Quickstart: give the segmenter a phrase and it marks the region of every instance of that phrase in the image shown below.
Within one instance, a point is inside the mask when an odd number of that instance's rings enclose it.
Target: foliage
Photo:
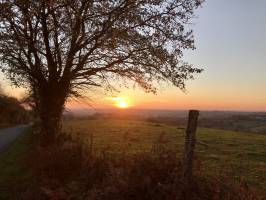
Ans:
[[[1,68],[16,85],[30,87],[43,124],[43,131],[52,136],[59,131],[60,120],[66,99],[71,96],[80,96],[80,90],[85,88],[92,92],[95,87],[102,87],[108,90],[113,90],[114,86],[118,86],[117,80],[128,80],[135,85],[141,87],[147,92],[156,92],[155,82],[167,81],[182,89],[185,89],[185,81],[193,78],[195,74],[200,73],[202,69],[196,68],[182,60],[184,49],[194,49],[194,38],[191,30],[186,26],[194,16],[194,12],[201,4],[203,0],[120,0],[116,1],[110,0],[95,1],[85,0],[57,0],[53,1],[37,0],[3,0],[0,4],[0,54]]]
[[[0,94],[0,124],[8,125],[11,124],[18,124],[25,123],[29,122],[30,118],[30,114],[29,111],[25,110],[25,109],[16,98],[3,95]]]
[[[37,187],[28,189],[24,194],[22,199],[63,199],[118,200],[151,200],[171,199],[210,200],[220,199],[223,200],[262,200],[258,193],[240,182],[234,182],[231,178],[217,174],[214,176],[205,176],[201,171],[198,165],[195,168],[193,183],[190,188],[185,189],[181,176],[182,166],[180,161],[174,151],[167,150],[165,145],[158,145],[163,136],[160,137],[151,152],[142,152],[131,154],[113,154],[110,150],[95,151],[88,148],[81,139],[75,139],[68,136],[70,135],[64,135],[58,138],[56,143],[47,148],[43,148],[37,145],[31,156],[35,161],[32,167]]]
[[[234,180],[243,181],[251,187],[255,187],[261,190],[265,190],[266,180],[266,175],[265,171],[266,163],[265,157],[266,153],[266,136],[264,135],[220,130],[204,128],[199,128],[197,132],[196,158],[201,161],[202,171],[206,176],[214,176],[218,174],[222,174],[233,177]],[[171,151],[176,151],[178,156],[182,156],[184,145],[185,128],[180,125],[168,125],[160,123],[151,123],[143,121],[123,120],[109,120],[111,119],[93,120],[79,119],[77,120],[66,120],[63,124],[63,130],[71,132],[76,137],[83,138],[84,141],[89,140],[93,136],[94,149],[98,151],[104,149],[116,153],[128,152],[130,154],[146,152],[150,152],[153,148],[153,144],[157,142],[159,137],[161,138],[159,141]]]
[[[111,73],[131,79],[147,90],[154,90],[150,82],[155,79],[169,80],[178,87],[184,88],[184,79],[190,78],[193,73],[202,71],[180,61],[183,49],[194,48],[194,42],[191,30],[187,32],[184,26],[193,16],[193,11],[201,4],[201,0],[169,0],[151,1],[147,0],[123,1],[78,1],[12,1],[1,1],[1,21],[2,25],[0,30],[1,40],[1,57],[4,64],[2,68],[8,71],[16,83],[21,85],[17,76],[37,87],[51,79],[55,81],[65,81],[70,78],[71,84],[70,89],[74,89],[81,85],[94,86],[106,84],[106,79],[110,77]]]
[[[186,199],[201,200],[214,200],[218,199],[225,200],[262,200],[263,198],[258,191],[253,189],[247,184],[245,180],[239,180],[234,176],[225,175],[216,171],[208,175],[205,171],[210,171],[213,166],[208,166],[211,162],[207,163],[198,161],[204,161],[204,157],[198,158],[195,166],[194,175],[194,182],[188,190],[183,189],[183,182],[181,176],[182,167],[179,157],[178,148],[174,149],[169,149],[169,137],[174,131],[178,130],[175,134],[179,137],[184,139],[180,130],[170,126],[130,121],[125,121],[109,122],[105,124],[101,121],[104,127],[110,129],[109,138],[116,136],[110,126],[116,129],[120,127],[120,131],[122,135],[126,129],[128,132],[122,140],[128,147],[128,141],[137,142],[137,140],[132,140],[132,133],[129,127],[133,125],[135,133],[137,127],[151,131],[152,137],[148,138],[144,130],[140,135],[148,139],[152,144],[151,149],[147,149],[147,144],[145,144],[146,150],[138,151],[122,148],[121,151],[113,151],[113,145],[109,148],[99,148],[99,137],[108,137],[108,132],[101,130],[96,134],[91,135],[86,132],[78,134],[74,132],[58,136],[55,143],[46,148],[42,147],[39,136],[28,134],[16,142],[9,150],[10,153],[0,154],[0,161],[3,160],[0,165],[2,174],[1,183],[1,194],[4,199],[19,199],[23,200],[48,199],[85,199],[96,200],[113,199],[118,200],[137,199],[141,200],[155,199],[183,199],[184,195],[187,194]],[[203,129],[200,134],[206,133],[208,137],[213,136],[210,141],[214,141],[214,145],[220,148],[216,143],[218,138],[224,134],[223,141],[230,139],[234,140],[240,134],[231,132],[223,132],[215,130]],[[211,151],[214,150],[210,142],[206,141]],[[162,135],[161,129],[168,130]],[[89,121],[78,122],[88,124]],[[29,146],[29,142],[35,144]],[[226,143],[224,147],[230,147]],[[94,120],[90,122],[96,124]],[[84,138],[87,134],[89,138]]]

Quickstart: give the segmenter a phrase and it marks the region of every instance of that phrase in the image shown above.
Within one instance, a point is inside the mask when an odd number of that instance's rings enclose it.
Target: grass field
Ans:
[[[0,129],[2,129],[7,128],[13,126],[9,124],[0,124]]]
[[[219,173],[229,175],[237,181],[244,181],[249,185],[262,191],[266,191],[266,135],[243,133],[203,128],[199,128],[197,134],[198,140],[197,147],[197,160],[201,167],[203,172],[207,175],[211,175]],[[168,148],[176,150],[178,155],[182,156],[185,132],[185,128],[181,126],[172,126],[163,124],[140,121],[110,120],[65,120],[63,128],[65,131],[75,135],[79,135],[84,141],[93,139],[93,148],[95,151],[104,150],[117,153],[122,152],[133,153],[141,151],[151,151],[157,142],[162,144]]]
[[[26,165],[25,160],[30,149],[31,141],[31,132],[29,129],[28,132],[20,136],[15,142],[10,145],[8,149],[3,152],[0,152],[0,200],[14,199],[13,196],[21,189],[25,189],[27,183],[31,182],[31,175],[29,171],[29,167]]]

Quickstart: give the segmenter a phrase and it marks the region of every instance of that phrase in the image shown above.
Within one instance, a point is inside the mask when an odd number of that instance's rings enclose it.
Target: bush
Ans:
[[[43,148],[37,144],[31,156],[34,159],[32,167],[33,173],[36,178],[36,188],[31,188],[23,195],[25,199],[61,199],[116,200],[179,200],[183,199],[198,200],[214,200],[218,199],[225,200],[258,200],[263,199],[254,191],[242,183],[237,183],[228,177],[219,175],[215,177],[206,177],[201,173],[199,165],[195,167],[193,182],[189,188],[184,188],[181,172],[182,168],[181,162],[177,157],[175,152],[165,150],[160,143],[160,148],[154,147],[152,152],[129,154],[123,153],[114,155],[106,150],[94,152],[87,146],[91,147],[90,141],[84,142],[81,138],[74,140],[66,134],[59,137],[53,145]]]
[[[2,94],[0,94],[0,124],[15,124],[28,123],[30,120],[30,115],[29,111],[25,110],[26,109],[22,106],[21,106],[19,101],[15,98],[6,96]]]

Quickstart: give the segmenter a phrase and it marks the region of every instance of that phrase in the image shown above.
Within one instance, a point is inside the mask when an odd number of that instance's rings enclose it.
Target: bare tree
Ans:
[[[1,68],[16,85],[23,86],[30,88],[34,96],[42,123],[43,133],[53,137],[58,130],[66,99],[72,95],[79,95],[81,90],[97,87],[109,88],[113,87],[111,79],[129,80],[142,88],[147,92],[156,92],[153,82],[158,81],[166,81],[182,89],[185,89],[185,80],[193,78],[194,73],[200,73],[201,69],[196,68],[182,61],[182,51],[186,49],[194,49],[194,41],[192,31],[188,30],[186,26],[194,16],[194,10],[200,6],[203,0],[0,0],[0,50]]]

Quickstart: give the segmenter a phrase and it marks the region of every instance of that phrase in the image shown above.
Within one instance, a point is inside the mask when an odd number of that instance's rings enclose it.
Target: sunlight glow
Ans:
[[[117,107],[122,108],[128,108],[128,103],[124,101],[120,101],[117,103]]]
[[[119,108],[124,109],[128,108],[129,106],[128,100],[125,98],[119,97],[115,97],[111,99],[114,101],[114,105]]]

